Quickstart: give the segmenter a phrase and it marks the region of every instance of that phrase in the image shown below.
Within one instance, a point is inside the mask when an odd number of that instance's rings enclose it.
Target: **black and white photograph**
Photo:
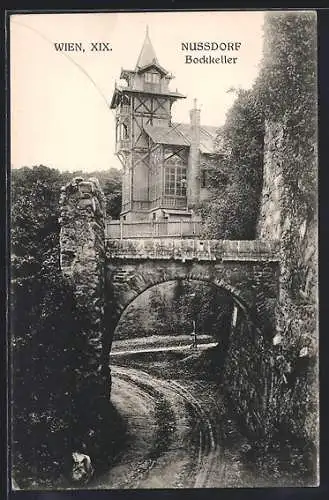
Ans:
[[[296,487],[319,487],[318,203],[317,12],[312,10],[190,11],[11,13],[9,17],[10,127],[10,395],[10,478],[12,490],[33,491]]]

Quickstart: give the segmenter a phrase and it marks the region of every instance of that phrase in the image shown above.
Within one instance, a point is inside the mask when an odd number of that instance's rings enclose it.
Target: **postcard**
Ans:
[[[10,393],[12,490],[88,490],[293,487],[319,485],[319,451],[317,169],[317,19],[316,11],[216,11],[194,11],[11,13],[9,17],[10,65],[11,184]]]

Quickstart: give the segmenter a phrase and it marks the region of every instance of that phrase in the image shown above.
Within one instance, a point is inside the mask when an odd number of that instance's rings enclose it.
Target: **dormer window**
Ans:
[[[160,83],[160,75],[157,73],[145,73],[145,82],[148,83],[156,84]]]

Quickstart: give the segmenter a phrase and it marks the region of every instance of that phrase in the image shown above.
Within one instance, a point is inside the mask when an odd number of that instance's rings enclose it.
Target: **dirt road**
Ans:
[[[115,489],[160,488],[192,488],[211,487],[230,486],[230,474],[234,468],[231,460],[226,460],[221,449],[218,432],[214,420],[220,410],[218,406],[219,402],[205,394],[203,398],[197,398],[187,385],[177,381],[170,381],[157,378],[143,371],[131,368],[112,366],[113,384],[111,400],[126,421],[128,435],[125,448],[118,457],[110,471],[93,481],[89,488]],[[234,475],[232,486],[237,484],[239,473]]]

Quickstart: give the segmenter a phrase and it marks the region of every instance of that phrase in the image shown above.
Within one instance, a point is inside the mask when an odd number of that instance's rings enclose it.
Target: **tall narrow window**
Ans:
[[[120,139],[123,140],[128,139],[128,127],[125,123],[121,123],[120,132]]]
[[[165,194],[168,195],[175,195],[175,167],[173,166],[169,166],[165,168]]]
[[[165,166],[165,195],[180,196],[186,196],[186,167],[180,166]]]

